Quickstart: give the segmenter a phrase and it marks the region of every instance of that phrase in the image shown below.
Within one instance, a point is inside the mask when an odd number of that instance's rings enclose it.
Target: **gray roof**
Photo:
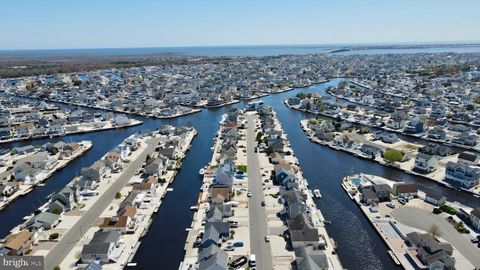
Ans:
[[[224,251],[220,249],[214,249],[212,244],[208,249],[211,249],[205,252],[208,252],[203,254],[209,256],[207,257],[203,256],[203,257],[199,262],[199,270],[226,270],[228,266],[227,264],[228,262],[228,254]]]
[[[95,232],[93,237],[91,241],[90,240],[90,244],[95,243],[105,243],[116,242],[120,239],[121,235],[120,232],[116,231],[98,231],[96,232]]]
[[[315,270],[328,269],[328,260],[326,255],[324,251],[322,250],[315,249],[311,246],[302,247],[295,250],[297,270]]]

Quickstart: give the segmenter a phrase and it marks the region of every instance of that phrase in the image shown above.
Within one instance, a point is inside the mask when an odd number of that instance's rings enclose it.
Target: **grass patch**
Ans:
[[[245,173],[247,172],[247,166],[245,165],[238,165],[237,168],[238,171]]]

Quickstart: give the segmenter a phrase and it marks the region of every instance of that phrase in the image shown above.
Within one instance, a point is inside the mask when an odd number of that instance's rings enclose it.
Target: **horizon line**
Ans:
[[[292,43],[256,44],[232,45],[221,45],[217,44],[207,45],[182,45],[160,46],[154,46],[110,47],[88,47],[80,48],[82,47],[62,48],[33,48],[11,49],[12,48],[4,49],[0,49],[0,52],[41,51],[68,50],[103,50],[126,49],[155,49],[194,48],[225,48],[232,47],[230,48],[241,47],[273,47],[296,46],[302,46],[306,47],[311,46],[351,46],[355,47],[364,46],[395,46],[415,45],[419,46],[424,45],[480,45],[480,40],[472,40],[470,41],[424,41],[394,42],[377,42],[343,43],[302,43],[304,44]]]

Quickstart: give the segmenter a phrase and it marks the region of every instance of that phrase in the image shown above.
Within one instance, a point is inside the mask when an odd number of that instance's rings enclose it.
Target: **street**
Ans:
[[[256,255],[257,269],[267,270],[272,269],[272,261],[270,243],[265,242],[265,237],[268,233],[268,228],[267,224],[265,207],[261,206],[261,204],[264,199],[262,188],[262,178],[259,163],[258,154],[254,151],[256,143],[255,120],[257,116],[255,115],[247,115],[246,117],[248,122],[247,139],[247,155],[248,177],[248,183],[249,189],[252,194],[249,200],[250,235],[251,253]]]
[[[147,148],[140,154],[138,158],[130,163],[124,163],[129,166],[123,170],[121,175],[101,196],[95,203],[65,235],[63,235],[57,244],[47,255],[45,259],[45,270],[53,269],[55,266],[59,265],[66,256],[83,236],[90,226],[95,223],[104,210],[114,198],[116,193],[122,189],[142,165],[145,161],[147,155],[152,153],[155,149],[158,139],[152,138],[147,141]]]

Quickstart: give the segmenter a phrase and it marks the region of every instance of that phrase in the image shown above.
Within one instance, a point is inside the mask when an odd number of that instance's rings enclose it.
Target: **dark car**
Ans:
[[[248,257],[242,256],[237,259],[236,259],[230,263],[230,266],[234,268],[237,268],[247,263],[248,259],[246,258]]]
[[[261,205],[261,206],[265,206],[266,205],[264,200],[263,202],[262,200]]]

